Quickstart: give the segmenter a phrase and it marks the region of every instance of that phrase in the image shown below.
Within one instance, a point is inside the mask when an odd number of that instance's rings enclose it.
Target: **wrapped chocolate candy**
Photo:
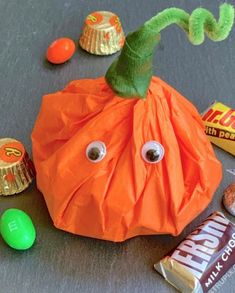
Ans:
[[[111,12],[107,11],[98,11],[92,13],[88,15],[85,21],[83,31],[79,41],[79,43],[82,48],[90,53],[98,55],[107,55],[112,54],[118,51],[123,47],[125,38],[120,20],[118,16]]]
[[[215,212],[210,216],[194,231],[183,240],[175,250],[154,265],[154,267],[168,282],[174,286],[181,292],[190,292],[199,293],[208,292],[235,263],[235,225],[228,220],[221,212]]]
[[[225,189],[223,196],[223,203],[226,209],[231,215],[235,216],[235,183],[234,183],[230,185]]]
[[[30,159],[22,143],[14,139],[10,138],[2,138],[0,141],[0,195],[4,195],[4,196],[16,194],[21,192],[27,188],[35,176],[35,173],[32,161]]]
[[[235,109],[225,105],[223,103],[215,101],[204,113],[202,118],[204,122],[206,129],[206,133],[210,141],[214,144],[235,156]]]

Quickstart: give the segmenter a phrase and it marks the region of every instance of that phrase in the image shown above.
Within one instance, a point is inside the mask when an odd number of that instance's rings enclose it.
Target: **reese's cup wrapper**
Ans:
[[[154,265],[154,268],[171,284],[181,292],[187,293],[191,292],[198,293],[208,292],[235,263],[235,225],[231,222],[220,212],[214,212],[194,231],[185,238],[174,251],[172,251],[160,261]]]
[[[79,43],[82,48],[90,53],[98,55],[107,55],[112,54],[118,51],[122,48],[124,44],[125,38],[121,23],[119,17],[115,14],[111,12],[107,11],[97,11],[90,14],[86,17],[83,30],[80,38]]]
[[[27,188],[32,181],[35,176],[35,170],[33,164],[28,155],[22,143],[14,139],[10,138],[1,138],[0,141],[0,195],[6,196],[15,194],[21,192]]]
[[[206,127],[206,133],[209,138],[211,142],[235,156],[235,109],[216,101],[203,113],[202,118]]]

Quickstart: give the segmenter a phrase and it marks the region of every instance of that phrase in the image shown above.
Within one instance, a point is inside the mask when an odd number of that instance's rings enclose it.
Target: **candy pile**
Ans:
[[[101,55],[109,55],[115,53],[121,49],[124,44],[125,38],[122,27],[119,17],[115,14],[111,12],[107,11],[98,11],[90,14],[86,17],[84,25],[83,31],[79,40],[79,44],[83,49],[92,54]],[[59,38],[50,45],[47,50],[46,57],[49,62],[55,64],[60,64],[64,63],[70,59],[73,55],[75,51],[75,45],[74,41],[69,38]]]
[[[108,55],[117,52],[124,46],[121,55],[110,67],[105,77],[95,80],[73,81],[62,91],[45,96],[42,109],[32,135],[35,167],[38,175],[38,188],[43,192],[55,226],[76,234],[115,241],[122,241],[137,235],[169,233],[175,235],[180,233],[187,223],[200,213],[204,206],[208,204],[221,178],[221,165],[217,160],[202,127],[201,119],[205,122],[206,132],[211,142],[235,156],[235,110],[217,101],[205,111],[201,118],[192,105],[166,83],[152,76],[152,60],[153,50],[159,41],[161,30],[174,22],[184,29],[192,43],[198,45],[204,41],[204,31],[213,41],[221,41],[227,37],[233,25],[234,10],[231,5],[225,4],[220,7],[220,19],[217,23],[212,14],[203,8],[196,9],[191,16],[183,10],[175,8],[167,9],[149,20],[137,31],[128,35],[126,43],[121,23],[117,15],[107,11],[96,11],[86,17],[83,30],[78,44],[89,53],[99,55]],[[172,252],[153,266],[169,282],[183,292],[208,292],[235,262],[235,226],[220,212],[214,212]],[[35,177],[35,169],[22,143],[12,138],[1,138],[0,143],[0,195],[5,196],[17,194],[25,190]],[[0,233],[5,242],[12,248],[18,250],[27,250],[34,244],[36,237],[36,230],[30,217],[23,211],[14,208],[6,210],[0,218]],[[64,36],[52,42],[46,51],[46,57],[49,62],[55,64],[63,64],[72,58],[76,49],[75,41]],[[235,182],[225,190],[223,196],[224,208],[235,217]],[[103,141],[91,140],[93,133],[96,140],[98,134],[107,142],[107,146]],[[77,174],[78,166],[86,167]],[[83,126],[86,134],[81,136]],[[132,147],[125,152],[126,145]],[[180,228],[175,225],[178,220]],[[78,186],[74,185],[79,178]],[[108,165],[104,162],[109,158]],[[184,208],[189,203],[191,207]]]

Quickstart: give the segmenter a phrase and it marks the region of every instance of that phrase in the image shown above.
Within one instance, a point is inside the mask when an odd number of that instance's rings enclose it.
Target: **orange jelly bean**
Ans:
[[[69,60],[73,55],[75,51],[75,45],[74,41],[68,38],[60,38],[51,43],[47,50],[46,55],[47,60],[52,63],[57,64],[61,64]]]

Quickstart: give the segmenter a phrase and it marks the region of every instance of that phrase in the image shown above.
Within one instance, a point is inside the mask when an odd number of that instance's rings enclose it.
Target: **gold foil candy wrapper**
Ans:
[[[193,293],[191,292],[199,293],[203,293],[203,290],[201,285],[198,279],[188,270],[185,267],[175,260],[168,256],[162,260],[158,263],[154,265],[155,270],[161,274],[165,279],[167,281],[173,286],[181,292],[188,293]]]
[[[121,23],[118,16],[111,12],[105,11],[98,11],[92,13],[88,15],[85,21],[83,31],[79,41],[80,46],[85,50],[90,53],[98,55],[109,55],[114,53],[118,51],[123,47],[125,39]]]
[[[22,143],[14,139],[10,138],[2,138],[0,141],[0,195],[6,196],[16,194],[21,192],[27,188],[32,181],[35,176],[35,170],[33,164],[28,155]]]

